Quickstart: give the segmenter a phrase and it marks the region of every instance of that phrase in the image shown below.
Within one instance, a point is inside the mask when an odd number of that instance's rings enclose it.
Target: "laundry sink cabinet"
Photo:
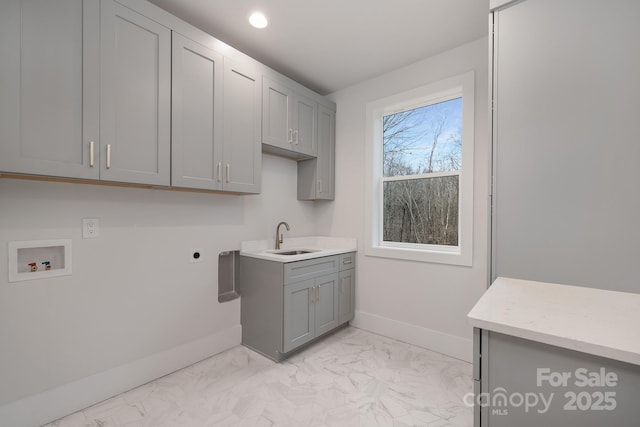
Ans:
[[[305,344],[312,342],[351,320],[354,312],[355,252],[291,262],[280,262],[245,256],[241,256],[238,291],[241,297],[242,344],[276,361],[282,360]]]

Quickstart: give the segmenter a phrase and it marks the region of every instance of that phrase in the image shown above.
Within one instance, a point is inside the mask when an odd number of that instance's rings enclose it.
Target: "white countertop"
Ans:
[[[468,314],[469,323],[475,327],[523,338],[638,365],[640,365],[640,294],[610,291],[606,290],[505,278],[500,277],[494,282]]]
[[[309,253],[296,255],[279,255],[271,252],[274,250],[274,241],[263,240],[249,241],[245,241],[241,242],[241,246],[240,255],[280,262],[290,262],[316,258],[345,253],[357,251],[357,243],[356,239],[350,238],[343,238],[320,236],[310,236],[306,237],[285,237],[284,241],[281,245],[281,250],[287,250],[304,249],[314,251]]]

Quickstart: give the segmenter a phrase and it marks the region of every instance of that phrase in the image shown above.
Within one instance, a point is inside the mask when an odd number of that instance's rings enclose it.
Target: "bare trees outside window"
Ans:
[[[365,173],[368,178],[365,187],[365,255],[413,261],[468,266],[473,265],[474,183],[475,72],[469,71],[464,73],[386,96],[366,103]]]
[[[382,116],[383,146],[383,167],[382,240],[386,242],[411,243],[450,246],[459,246],[459,180],[462,167],[462,97],[444,101]]]

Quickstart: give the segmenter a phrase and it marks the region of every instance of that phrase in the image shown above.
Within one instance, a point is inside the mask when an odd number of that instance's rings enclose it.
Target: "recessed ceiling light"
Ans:
[[[268,24],[268,23],[267,19],[263,13],[259,12],[254,12],[254,13],[250,15],[249,20],[250,24],[254,27],[260,29],[265,28]]]

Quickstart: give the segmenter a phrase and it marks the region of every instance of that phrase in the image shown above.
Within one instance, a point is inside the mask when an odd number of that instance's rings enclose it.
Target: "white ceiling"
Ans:
[[[330,93],[485,36],[488,32],[489,0],[149,0],[155,4],[276,70],[322,94]],[[259,10],[266,14],[270,23],[266,29],[258,30],[250,26],[246,20],[253,10]]]

